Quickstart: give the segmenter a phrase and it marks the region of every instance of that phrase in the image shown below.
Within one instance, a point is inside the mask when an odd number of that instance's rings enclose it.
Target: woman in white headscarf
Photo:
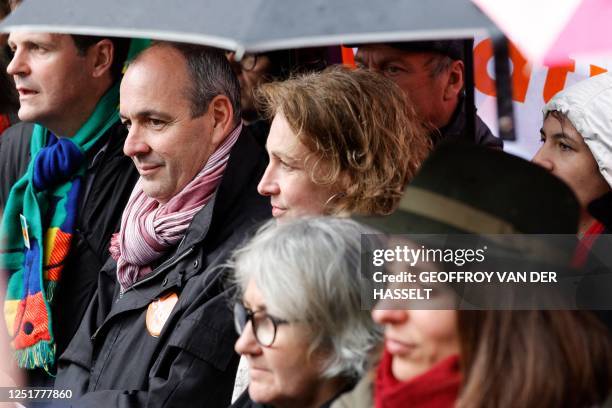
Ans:
[[[612,74],[604,73],[580,82],[556,94],[543,109],[544,120],[540,133],[543,145],[532,160],[544,167],[563,180],[572,188],[582,206],[578,228],[580,237],[599,234],[612,226],[612,195],[611,191],[612,179]]]

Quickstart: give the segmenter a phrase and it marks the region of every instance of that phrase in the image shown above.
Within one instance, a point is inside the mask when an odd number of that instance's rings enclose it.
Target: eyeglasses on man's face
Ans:
[[[274,342],[279,325],[288,324],[289,322],[285,320],[268,315],[265,311],[256,311],[254,312],[244,307],[243,303],[237,302],[234,306],[234,320],[236,329],[238,334],[241,336],[248,322],[251,321],[253,333],[256,340],[262,347],[270,347]]]

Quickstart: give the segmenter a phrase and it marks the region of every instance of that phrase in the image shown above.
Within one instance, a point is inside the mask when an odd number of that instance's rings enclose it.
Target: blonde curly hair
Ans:
[[[282,82],[273,82],[261,86],[256,95],[256,102],[268,118],[272,118],[280,112],[300,141],[310,152],[306,159],[312,182],[321,185],[339,186],[343,190],[327,203],[328,213],[337,214],[343,212],[365,215],[384,215],[392,213],[396,208],[405,186],[413,177],[432,146],[426,127],[418,118],[412,104],[393,82],[380,75],[359,69],[355,70],[340,66],[333,66],[321,72],[301,75]]]

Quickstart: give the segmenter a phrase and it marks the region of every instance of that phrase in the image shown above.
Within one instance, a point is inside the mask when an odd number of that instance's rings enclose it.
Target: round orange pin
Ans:
[[[146,326],[150,335],[158,338],[165,324],[178,300],[178,296],[175,292],[170,292],[149,304],[146,315]]]

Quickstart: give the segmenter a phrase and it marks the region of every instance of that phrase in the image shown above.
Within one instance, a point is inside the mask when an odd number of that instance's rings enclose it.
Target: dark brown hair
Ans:
[[[130,44],[130,39],[124,38],[106,37],[83,35],[70,35],[72,38],[79,54],[79,55],[83,56],[91,46],[106,38],[112,42],[114,51],[112,64],[111,65],[110,72],[113,82],[117,82],[121,79],[122,71],[127,58]]]
[[[532,408],[540,407],[571,408],[588,407],[603,403],[612,389],[612,348],[610,334],[605,326],[593,315],[586,311],[459,311],[458,324],[465,381],[458,404],[459,408],[511,407]]]
[[[11,10],[11,8],[10,4],[8,0],[0,0],[0,20],[1,20],[10,14]]]

